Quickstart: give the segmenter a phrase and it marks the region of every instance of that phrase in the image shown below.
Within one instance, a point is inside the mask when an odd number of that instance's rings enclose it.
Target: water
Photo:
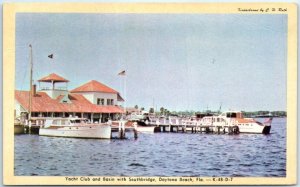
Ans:
[[[46,137],[35,135],[15,135],[15,164],[14,171],[16,176],[125,176],[199,176],[203,177],[222,176],[269,177],[286,177],[286,119],[277,118],[273,119],[271,135],[253,134],[225,135],[207,134],[171,133],[139,134],[139,138],[136,141],[131,135],[125,140],[114,139],[110,140]]]

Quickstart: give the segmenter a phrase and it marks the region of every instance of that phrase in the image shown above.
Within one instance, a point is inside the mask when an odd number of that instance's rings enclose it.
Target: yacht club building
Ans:
[[[68,91],[67,85],[69,81],[66,79],[54,73],[49,75],[38,80],[39,84],[39,91],[36,90],[36,85],[33,85],[32,92],[31,117],[60,117],[77,116],[86,118],[93,122],[104,122],[110,119],[118,119],[125,110],[120,106],[124,100],[117,91],[95,80],[90,81],[70,91]],[[30,91],[25,91],[15,90],[15,114],[16,118],[28,118],[29,108],[29,99]],[[47,87],[40,86],[42,85],[40,84],[47,85]],[[57,87],[59,83],[60,87]]]

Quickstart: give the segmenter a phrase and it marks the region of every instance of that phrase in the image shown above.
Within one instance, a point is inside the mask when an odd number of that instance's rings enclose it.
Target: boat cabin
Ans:
[[[57,126],[73,125],[78,124],[87,124],[91,122],[85,118],[57,118],[55,119],[47,119],[45,122],[45,127],[52,126],[52,125]]]
[[[227,118],[243,118],[242,112],[238,111],[227,111],[229,112],[225,112],[220,115]]]

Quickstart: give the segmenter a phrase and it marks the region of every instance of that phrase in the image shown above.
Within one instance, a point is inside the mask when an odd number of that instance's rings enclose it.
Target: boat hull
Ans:
[[[155,126],[137,126],[137,131],[143,133],[154,133]]]
[[[24,125],[18,124],[19,125],[14,125],[14,134],[23,134],[24,132]]]
[[[262,132],[264,134],[269,134],[271,129],[271,126],[265,126]]]
[[[242,133],[248,133],[263,134],[269,134],[271,129],[271,126],[255,125],[251,126],[239,126],[239,132]]]
[[[93,138],[106,139],[110,139],[111,137],[111,126],[107,125],[87,125],[83,126],[71,126],[57,127],[59,126],[54,127],[52,126],[48,128],[40,128],[39,133],[39,135],[44,136],[49,136],[64,137],[83,138]]]

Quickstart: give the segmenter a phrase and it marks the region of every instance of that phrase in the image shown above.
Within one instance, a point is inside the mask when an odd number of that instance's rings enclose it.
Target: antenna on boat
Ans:
[[[219,109],[219,114],[221,111],[222,107],[222,103],[221,101]]]

